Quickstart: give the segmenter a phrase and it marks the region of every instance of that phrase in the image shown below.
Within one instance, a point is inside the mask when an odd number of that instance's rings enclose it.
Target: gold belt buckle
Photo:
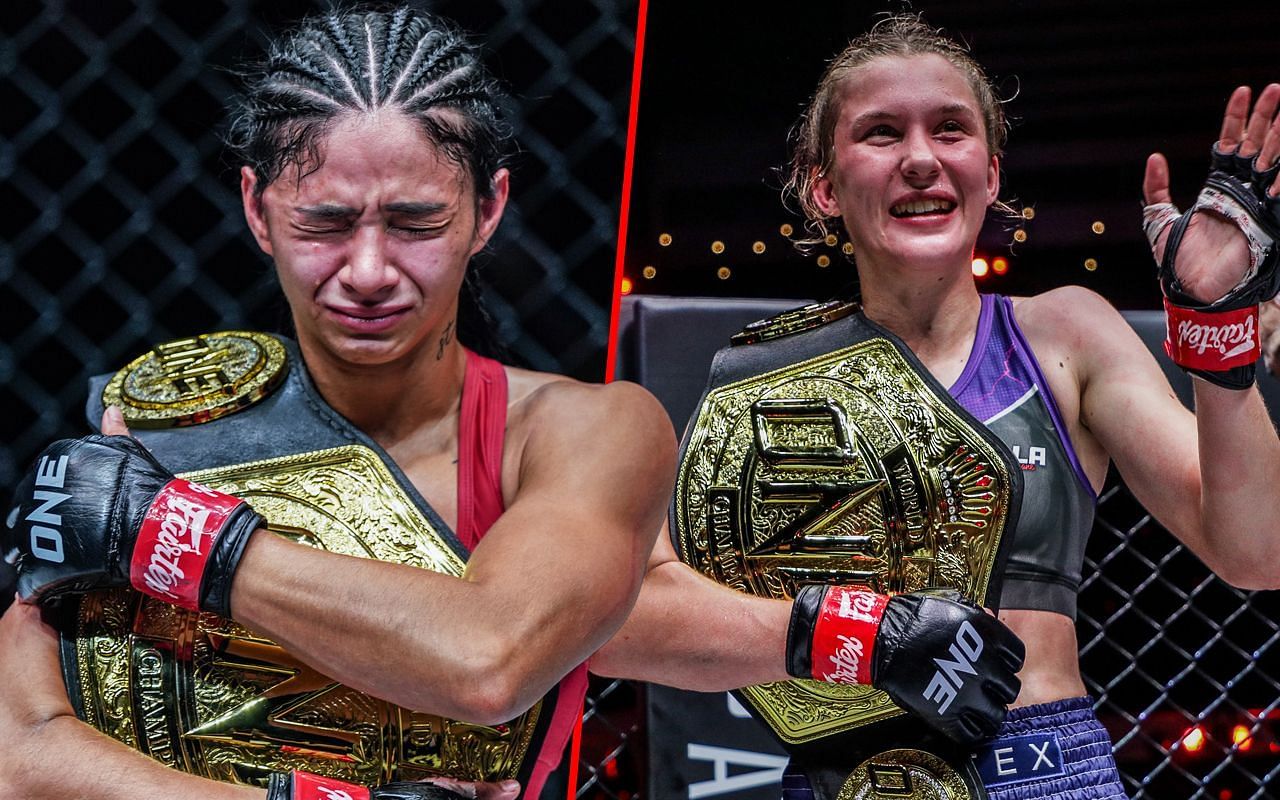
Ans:
[[[957,770],[937,755],[922,750],[903,748],[883,752],[865,760],[849,775],[837,796],[837,800],[979,800]]]
[[[284,345],[272,335],[243,331],[225,331],[161,343],[120,370],[104,386],[102,400],[104,407],[117,405],[132,428],[165,428],[198,424],[231,414],[255,404],[272,393],[285,379],[288,369],[288,358]]]

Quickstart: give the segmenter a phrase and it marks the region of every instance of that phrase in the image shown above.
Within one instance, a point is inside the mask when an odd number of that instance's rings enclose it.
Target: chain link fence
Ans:
[[[645,683],[592,676],[584,711],[582,744],[578,765],[578,778],[575,796],[583,800],[635,800],[645,796],[647,761],[645,714]]]
[[[1280,692],[1280,596],[1273,592],[1244,592],[1226,585],[1153,519],[1120,481],[1113,476],[1099,499],[1098,515],[1088,552],[1078,625],[1083,668],[1089,691],[1098,700],[1098,711],[1116,743],[1116,757],[1132,797],[1153,800],[1175,797],[1232,800],[1275,797],[1280,784],[1280,729],[1276,726]]]

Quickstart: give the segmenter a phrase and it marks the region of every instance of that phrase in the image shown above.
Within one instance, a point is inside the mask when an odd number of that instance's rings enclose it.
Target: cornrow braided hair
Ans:
[[[470,177],[478,197],[493,197],[492,176],[508,162],[514,150],[514,136],[507,115],[508,97],[480,60],[479,50],[460,29],[442,18],[408,7],[364,7],[332,11],[306,20],[273,41],[264,60],[240,73],[243,89],[233,106],[225,140],[232,153],[255,173],[257,195],[291,168],[296,168],[299,180],[322,164],[321,144],[329,128],[343,115],[393,109],[411,117],[439,150]],[[467,268],[459,303],[458,336],[472,349],[510,363],[512,357],[495,337],[496,324],[482,300],[483,293],[474,263]]]
[[[983,117],[988,153],[1001,156],[1007,136],[1008,127],[1002,104],[988,77],[963,44],[927,24],[919,14],[900,14],[883,17],[867,32],[854,39],[828,65],[810,102],[791,132],[791,161],[781,169],[785,182],[783,189],[784,203],[794,202],[804,216],[811,236],[797,239],[796,245],[803,248],[822,242],[831,231],[828,226],[831,220],[815,204],[812,194],[816,180],[829,170],[833,162],[835,127],[839,117],[841,93],[846,81],[854,80],[857,69],[880,57],[897,56],[938,55],[950,62],[962,75],[973,91]],[[1016,216],[1015,211],[1002,200],[993,207],[1000,212]]]
[[[337,117],[350,113],[369,113],[385,108],[396,109],[415,119],[437,147],[472,178],[479,196],[492,196],[491,176],[510,159],[514,139],[505,111],[507,97],[479,59],[478,50],[457,27],[442,18],[405,6],[392,9],[354,9],[334,11],[307,20],[271,44],[266,60],[241,74],[245,89],[234,105],[226,138],[229,149],[255,172],[259,194],[290,167],[298,167],[300,177],[319,166],[322,156],[317,144]]]

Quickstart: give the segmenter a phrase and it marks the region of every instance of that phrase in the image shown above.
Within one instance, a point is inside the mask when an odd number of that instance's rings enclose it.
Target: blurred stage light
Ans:
[[[1182,736],[1181,741],[1182,748],[1190,753],[1198,753],[1204,748],[1206,740],[1206,736],[1202,727],[1197,725],[1188,731]]]

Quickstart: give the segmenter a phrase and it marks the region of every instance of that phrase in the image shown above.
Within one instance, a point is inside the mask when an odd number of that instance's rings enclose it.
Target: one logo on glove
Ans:
[[[33,491],[32,500],[40,504],[26,515],[25,520],[32,523],[29,534],[31,554],[42,560],[61,564],[65,559],[63,535],[60,529],[62,522],[61,514],[51,511],[55,506],[71,497],[71,494],[51,490],[64,488],[68,459],[65,455],[52,462],[48,456],[42,457],[37,465],[34,483],[37,488]]]
[[[1220,371],[1254,363],[1260,356],[1260,342],[1257,332],[1257,306],[1251,306],[1231,311],[1215,312],[1201,312],[1172,305],[1166,300],[1168,316],[1168,337],[1165,344],[1166,352],[1178,365],[1193,369]]]
[[[208,556],[207,544],[215,538],[232,512],[242,501],[181,479],[174,479],[163,488],[152,504],[140,529],[131,562],[131,583],[139,591],[191,610],[198,610],[199,585]]]
[[[923,693],[925,699],[933,701],[937,705],[939,714],[945,713],[951,703],[963,688],[965,681],[964,674],[977,675],[974,663],[983,651],[984,644],[983,640],[971,623],[966,620],[958,627],[954,642],[948,647],[952,659],[934,658],[934,663],[938,667]]]

